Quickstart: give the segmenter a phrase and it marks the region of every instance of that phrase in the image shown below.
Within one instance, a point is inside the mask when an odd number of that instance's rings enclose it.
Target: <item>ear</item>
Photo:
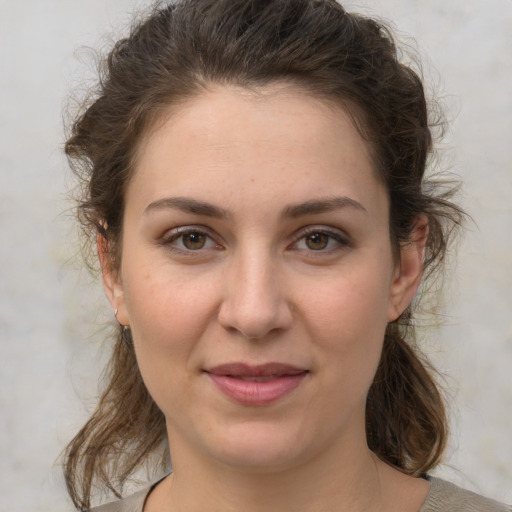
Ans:
[[[428,236],[428,218],[423,214],[418,216],[410,237],[410,241],[403,243],[400,248],[400,260],[397,266],[391,289],[388,311],[388,322],[392,322],[398,318],[412,301],[421,281],[423,275],[424,263],[425,249]]]
[[[129,326],[129,321],[126,309],[124,290],[118,272],[113,266],[113,260],[107,239],[101,234],[97,234],[97,246],[98,256],[101,268],[104,290],[114,312],[117,311],[116,318],[121,325]]]

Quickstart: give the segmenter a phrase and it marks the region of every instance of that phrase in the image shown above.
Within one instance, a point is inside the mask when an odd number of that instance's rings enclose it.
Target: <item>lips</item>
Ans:
[[[228,363],[211,368],[204,371],[220,391],[229,398],[241,404],[251,406],[266,405],[277,401],[288,395],[300,385],[309,372],[302,368],[280,363],[269,363],[255,366],[242,363]]]

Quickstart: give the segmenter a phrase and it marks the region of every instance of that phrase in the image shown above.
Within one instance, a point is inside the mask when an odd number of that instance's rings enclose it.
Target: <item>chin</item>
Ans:
[[[286,469],[299,463],[304,448],[303,443],[299,442],[297,436],[285,429],[279,429],[274,425],[250,425],[246,423],[231,428],[222,439],[218,439],[215,448],[215,457],[218,461],[241,470],[259,473],[271,473]]]

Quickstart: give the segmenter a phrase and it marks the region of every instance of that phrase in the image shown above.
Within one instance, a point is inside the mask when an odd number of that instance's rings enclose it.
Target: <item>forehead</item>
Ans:
[[[349,102],[344,106],[331,99],[318,97],[290,82],[280,82],[250,89],[234,85],[223,86],[214,84],[200,93],[180,101],[165,109],[161,113],[143,134],[138,153],[139,157],[148,151],[148,147],[157,144],[160,137],[170,136],[183,137],[190,136],[198,141],[200,137],[207,138],[213,145],[216,138],[229,140],[235,143],[238,134],[242,138],[248,129],[264,128],[261,133],[279,137],[273,141],[283,144],[299,142],[300,137],[307,138],[311,144],[321,139],[327,146],[338,135],[332,129],[334,125],[351,125],[353,138],[361,152],[370,159],[372,151],[370,145],[358,135],[355,120],[359,109]],[[253,143],[258,144],[258,139],[254,139]]]
[[[308,200],[308,196],[329,196],[331,187],[338,186],[358,196],[375,188],[376,176],[369,147],[354,126],[351,116],[341,107],[315,97],[290,86],[278,85],[251,91],[240,87],[216,87],[170,109],[148,133],[139,150],[133,180],[128,189],[128,199],[134,196],[147,202],[163,193],[207,196],[200,199],[210,199],[212,194],[219,194],[219,200],[229,200],[231,194],[240,193],[249,187],[268,198],[275,197],[277,191],[286,191],[290,201]]]

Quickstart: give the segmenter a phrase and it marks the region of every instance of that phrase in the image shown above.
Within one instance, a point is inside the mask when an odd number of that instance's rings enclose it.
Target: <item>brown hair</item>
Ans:
[[[91,244],[98,234],[107,241],[114,270],[120,267],[124,193],[133,171],[136,152],[142,137],[168,107],[200,93],[212,84],[234,84],[250,88],[283,81],[296,85],[311,94],[348,108],[358,129],[372,147],[377,171],[387,186],[390,198],[390,235],[395,250],[408,241],[414,224],[421,213],[428,218],[429,229],[424,270],[427,278],[445,257],[449,236],[464,214],[424,177],[427,160],[432,151],[431,125],[421,79],[410,67],[401,63],[391,33],[380,21],[348,13],[335,0],[179,0],[168,5],[158,5],[132,29],[130,36],[117,42],[100,68],[100,85],[96,97],[74,122],[65,150],[71,166],[82,184],[78,215]],[[144,387],[128,332],[120,328],[108,370],[108,381],[94,414],[67,447],[65,473],[69,493],[77,508],[89,508],[91,491],[95,482],[119,495],[126,479],[166,441],[164,418]],[[424,474],[440,460],[446,441],[447,431],[443,401],[428,364],[415,348],[411,306],[396,321],[388,325],[380,365],[367,397],[367,444],[380,458],[410,475]]]

